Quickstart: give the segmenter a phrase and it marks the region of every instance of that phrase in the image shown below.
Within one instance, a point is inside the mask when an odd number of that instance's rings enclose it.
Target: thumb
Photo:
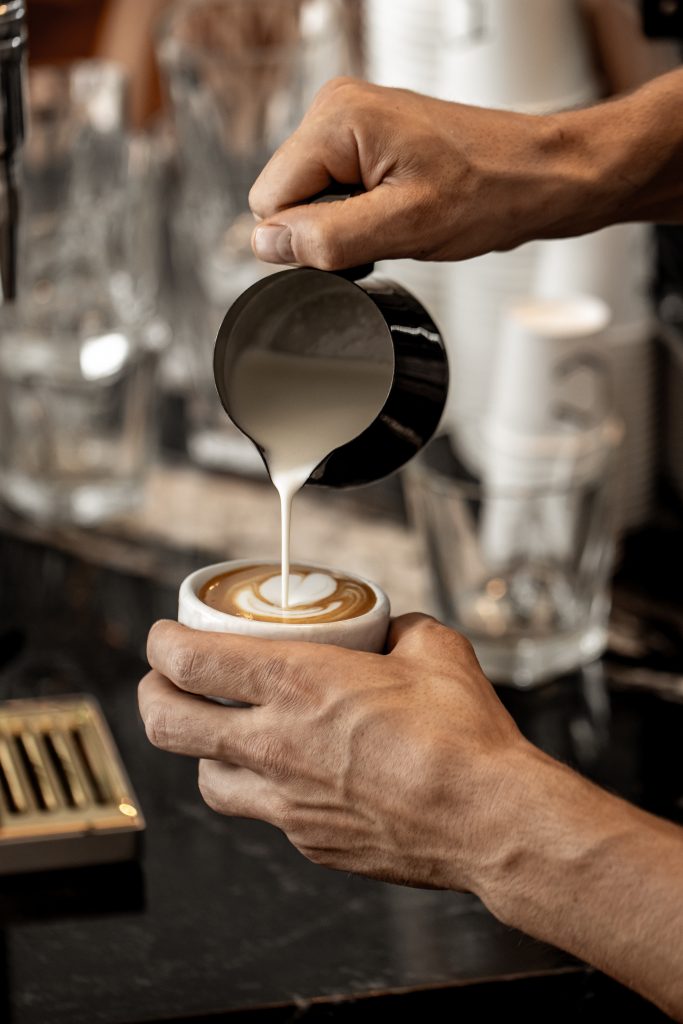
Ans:
[[[313,203],[282,210],[257,225],[252,236],[252,246],[256,255],[266,262],[303,265],[323,270],[339,270],[381,259],[405,256],[414,245],[410,246],[410,218],[402,216],[405,201],[395,185],[385,182],[368,192],[340,201]]]

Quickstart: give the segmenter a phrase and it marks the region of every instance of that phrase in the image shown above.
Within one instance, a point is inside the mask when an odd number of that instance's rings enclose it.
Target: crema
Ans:
[[[260,621],[292,623],[323,623],[355,618],[371,610],[377,602],[372,588],[360,580],[337,573],[299,565],[290,567],[288,607],[281,606],[281,569],[277,564],[255,565],[241,567],[214,577],[201,588],[198,595],[205,604],[227,614]]]

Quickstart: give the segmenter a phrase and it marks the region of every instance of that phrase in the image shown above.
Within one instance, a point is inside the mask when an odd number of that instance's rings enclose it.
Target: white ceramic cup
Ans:
[[[245,635],[275,640],[293,640],[329,644],[360,651],[379,653],[383,652],[390,619],[390,603],[385,593],[373,582],[353,574],[314,564],[306,567],[327,572],[333,571],[364,584],[372,590],[376,600],[372,608],[363,614],[348,619],[319,623],[286,623],[263,621],[229,614],[208,606],[198,596],[203,586],[216,576],[248,566],[261,564],[251,558],[214,564],[198,570],[186,577],[180,586],[179,595],[178,622],[192,628],[209,631]]]

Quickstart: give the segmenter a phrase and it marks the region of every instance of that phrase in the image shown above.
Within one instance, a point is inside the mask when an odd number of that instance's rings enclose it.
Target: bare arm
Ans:
[[[537,750],[523,738],[482,673],[466,639],[426,617],[412,614],[394,622],[388,656],[369,655],[316,644],[284,643],[197,632],[170,622],[157,623],[150,635],[148,653],[153,670],[140,684],[140,706],[150,740],[163,749],[200,757],[199,785],[206,802],[220,813],[265,819],[283,830],[306,857],[326,866],[407,884],[474,891],[501,920],[570,951],[626,983],[683,1021],[683,831],[611,796]],[[204,693],[251,701],[255,708],[224,708],[201,699]]]
[[[646,813],[609,794],[533,748],[526,748],[517,767],[511,759],[508,778],[501,786],[499,814],[492,828],[488,858],[475,890],[496,917],[530,934],[566,949],[654,1001],[678,1020],[683,1020],[683,831],[674,825]]]
[[[580,234],[623,220],[683,222],[683,69],[664,75],[629,95],[587,109],[536,117],[448,103],[402,90],[386,89],[350,79],[336,79],[322,89],[297,131],[273,156],[252,189],[250,203],[262,222],[255,230],[253,245],[258,256],[272,262],[292,262],[333,269],[383,258],[412,257],[431,260],[454,260],[511,248],[530,239]],[[332,180],[364,184],[367,193],[343,202],[298,206]]]

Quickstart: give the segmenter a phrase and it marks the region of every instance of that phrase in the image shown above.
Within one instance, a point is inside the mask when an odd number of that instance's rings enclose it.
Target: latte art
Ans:
[[[261,621],[287,623],[320,623],[350,619],[364,614],[374,607],[376,598],[372,588],[359,580],[329,571],[324,571],[302,566],[293,566],[289,579],[289,602],[286,610],[280,605],[281,585],[280,567],[276,565],[254,565],[238,568],[215,577],[203,586],[198,595],[205,604],[223,613]]]

